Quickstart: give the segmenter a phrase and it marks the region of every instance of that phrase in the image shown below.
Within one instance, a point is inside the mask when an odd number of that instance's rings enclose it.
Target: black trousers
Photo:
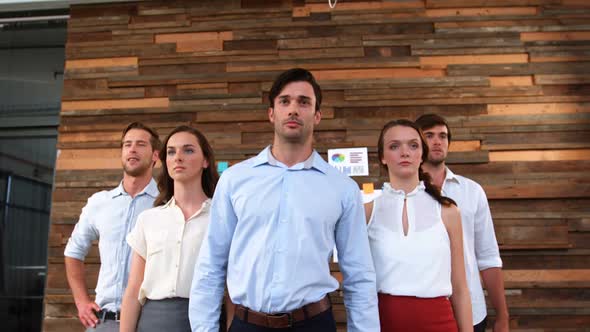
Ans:
[[[268,328],[245,322],[234,316],[230,327],[229,332],[336,332],[336,325],[331,308],[311,318],[294,324],[294,326],[290,328]]]
[[[487,324],[487,317],[481,321],[481,322],[474,326],[474,332],[485,332],[485,331]]]

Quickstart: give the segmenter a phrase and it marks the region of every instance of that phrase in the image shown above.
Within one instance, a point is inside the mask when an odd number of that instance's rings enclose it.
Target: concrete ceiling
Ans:
[[[32,11],[44,10],[61,9],[66,9],[73,4],[89,4],[104,3],[127,2],[133,2],[128,0],[0,0],[0,12],[9,12]]]

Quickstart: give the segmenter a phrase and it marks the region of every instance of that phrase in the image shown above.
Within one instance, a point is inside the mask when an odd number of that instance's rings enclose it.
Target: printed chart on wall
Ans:
[[[343,173],[349,176],[369,176],[368,159],[367,147],[363,148],[351,148],[329,149],[328,152],[328,163]]]
[[[350,148],[328,149],[328,160],[329,164],[348,176],[369,176],[368,157],[368,151],[366,147],[362,148]],[[338,256],[337,249],[334,247],[332,260],[336,263],[338,262]]]

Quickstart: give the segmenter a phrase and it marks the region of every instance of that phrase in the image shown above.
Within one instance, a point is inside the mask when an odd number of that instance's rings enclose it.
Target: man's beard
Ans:
[[[129,169],[125,163],[123,167],[125,174],[126,174],[133,177],[137,177],[145,174],[149,169],[149,164],[142,164],[135,168],[133,168]]]
[[[445,162],[445,158],[435,159],[428,158],[427,163],[428,163],[434,166],[438,166]]]

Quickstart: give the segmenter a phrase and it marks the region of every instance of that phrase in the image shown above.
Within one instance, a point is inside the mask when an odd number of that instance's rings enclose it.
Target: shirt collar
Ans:
[[[328,164],[324,161],[318,153],[314,149],[309,158],[302,162],[292,166],[288,167],[276,159],[272,154],[271,149],[271,145],[269,145],[257,155],[254,159],[252,167],[256,167],[263,164],[267,164],[280,167],[292,169],[309,169],[313,168],[323,173],[326,173]]]
[[[152,198],[156,198],[157,197],[159,193],[156,182],[152,177],[150,181],[146,187],[140,192],[136,195],[136,197],[141,195],[146,194],[152,197]],[[117,197],[121,195],[128,195],[125,191],[123,185],[123,181],[121,181],[117,187],[110,191],[111,193],[111,197],[113,198]]]
[[[386,182],[383,185],[383,191],[386,192],[396,195],[401,195],[407,197],[413,196],[417,194],[418,192],[423,191],[425,190],[425,186],[423,181],[420,181],[418,185],[409,193],[406,194],[403,190],[399,189],[394,189],[396,188],[391,187],[390,183]]]
[[[123,185],[123,181],[121,181],[118,186],[110,191],[112,199],[113,198],[117,197],[121,195],[126,195],[126,193],[124,190]]]
[[[200,214],[207,212],[209,210],[211,203],[211,199],[209,198],[203,202],[201,207],[194,215],[189,218],[189,220]],[[176,208],[177,206],[174,197],[171,197],[171,198],[167,203],[160,207],[163,209],[170,208]]]
[[[445,173],[446,173],[444,182],[449,181],[453,181],[458,183],[459,182],[459,178],[447,167],[445,167],[446,171]]]
[[[162,209],[169,208],[177,207],[176,206],[174,197],[171,197],[165,204],[161,206]]]

